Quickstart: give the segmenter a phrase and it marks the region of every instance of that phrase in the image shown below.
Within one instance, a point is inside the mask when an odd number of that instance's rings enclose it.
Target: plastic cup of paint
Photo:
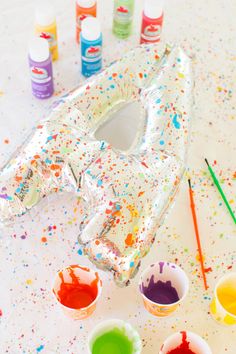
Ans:
[[[139,335],[137,331],[128,323],[122,320],[116,319],[112,319],[100,323],[94,328],[88,339],[88,352],[91,354],[100,354],[98,353],[107,354],[140,354],[142,350],[142,343]]]
[[[217,283],[215,287],[213,300],[210,306],[210,311],[213,318],[219,323],[223,325],[229,326],[236,325],[236,272],[230,273],[222,277]]]
[[[180,267],[173,263],[162,261],[158,262],[147,267],[141,275],[139,285],[140,292],[142,296],[144,305],[147,311],[154,315],[158,317],[166,317],[171,315],[178,308],[180,304],[185,298],[188,292],[189,288],[189,282],[188,278],[186,274]]]
[[[180,332],[174,333],[174,334],[167,338],[163,345],[162,346],[160,351],[159,354],[183,354],[181,353],[190,354],[212,354],[212,352],[209,346],[205,340],[203,338],[196,334],[192,332],[186,331],[182,331]]]
[[[97,272],[89,268],[78,265],[71,265],[59,271],[56,275],[52,289],[57,301],[60,305],[64,313],[69,317],[73,319],[80,320],[84,319],[88,317],[95,311],[98,300],[101,294],[102,288],[102,283]]]

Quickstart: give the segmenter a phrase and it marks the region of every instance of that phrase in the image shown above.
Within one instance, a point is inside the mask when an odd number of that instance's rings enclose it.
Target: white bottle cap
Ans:
[[[89,8],[93,7],[96,3],[96,0],[77,0],[77,3],[80,7],[85,8]]]
[[[29,55],[32,60],[39,63],[39,62],[43,62],[49,58],[50,54],[48,41],[46,39],[38,37],[34,37],[30,40],[29,47]]]
[[[144,9],[144,13],[147,17],[152,19],[156,19],[162,16],[163,12],[163,8],[164,2],[163,0],[145,0]]]
[[[100,24],[97,18],[91,17],[86,17],[82,22],[82,27],[81,25],[82,33],[82,37],[87,40],[89,41],[93,41],[98,40],[101,34],[101,29]]]
[[[55,14],[54,9],[50,1],[51,0],[41,0],[37,2],[35,9],[35,18],[36,24],[40,25],[41,26],[48,26],[52,24],[55,20]]]

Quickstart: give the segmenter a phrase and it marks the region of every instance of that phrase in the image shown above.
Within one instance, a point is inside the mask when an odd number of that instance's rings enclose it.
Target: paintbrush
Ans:
[[[214,183],[216,186],[227,208],[230,214],[233,219],[235,224],[236,224],[236,218],[227,199],[225,195],[217,178],[212,168],[209,164],[207,159],[205,157],[206,164],[207,162],[208,169],[210,173]]]
[[[198,227],[197,218],[196,214],[195,207],[193,192],[190,179],[188,179],[189,187],[190,205],[192,213],[193,220],[195,233],[198,247],[199,256],[201,268],[204,283],[204,287],[206,291],[208,288],[205,271],[201,244]]]

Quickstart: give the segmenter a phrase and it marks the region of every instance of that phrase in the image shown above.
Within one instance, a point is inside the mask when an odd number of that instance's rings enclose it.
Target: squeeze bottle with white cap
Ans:
[[[32,88],[32,92],[34,96],[40,99],[50,98],[53,94],[54,90],[53,80],[52,63],[49,47],[47,40],[39,37],[35,37],[30,41],[29,48],[29,62],[31,78]]]
[[[141,34],[140,43],[155,43],[159,41],[160,41],[161,31],[162,31],[163,19],[163,0],[145,0],[142,21]]]
[[[133,18],[134,10],[135,0],[114,0],[114,4],[113,25],[113,33],[119,38],[123,39],[127,38],[131,35],[132,29]]]
[[[35,34],[38,36],[47,40],[49,44],[50,50],[52,56],[52,60],[57,60],[58,58],[58,53],[57,32],[57,28],[55,15],[53,6],[49,0],[38,0],[38,2],[35,9]]]
[[[102,67],[102,35],[101,31],[100,24],[97,18],[91,17],[87,17],[89,18],[84,19],[82,23],[81,38],[81,65],[82,73],[85,77],[89,77],[94,74],[100,71]]]
[[[81,24],[84,19],[90,16],[95,17],[96,17],[97,11],[97,1],[95,0],[76,0],[76,40],[78,44],[80,41]]]

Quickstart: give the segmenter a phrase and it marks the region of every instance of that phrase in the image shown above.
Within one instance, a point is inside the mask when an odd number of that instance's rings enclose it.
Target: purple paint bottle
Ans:
[[[48,98],[52,96],[54,91],[53,79],[52,62],[48,43],[46,39],[35,37],[30,41],[29,52],[29,61],[31,78],[32,88],[32,92],[34,96],[40,99],[44,99]]]

